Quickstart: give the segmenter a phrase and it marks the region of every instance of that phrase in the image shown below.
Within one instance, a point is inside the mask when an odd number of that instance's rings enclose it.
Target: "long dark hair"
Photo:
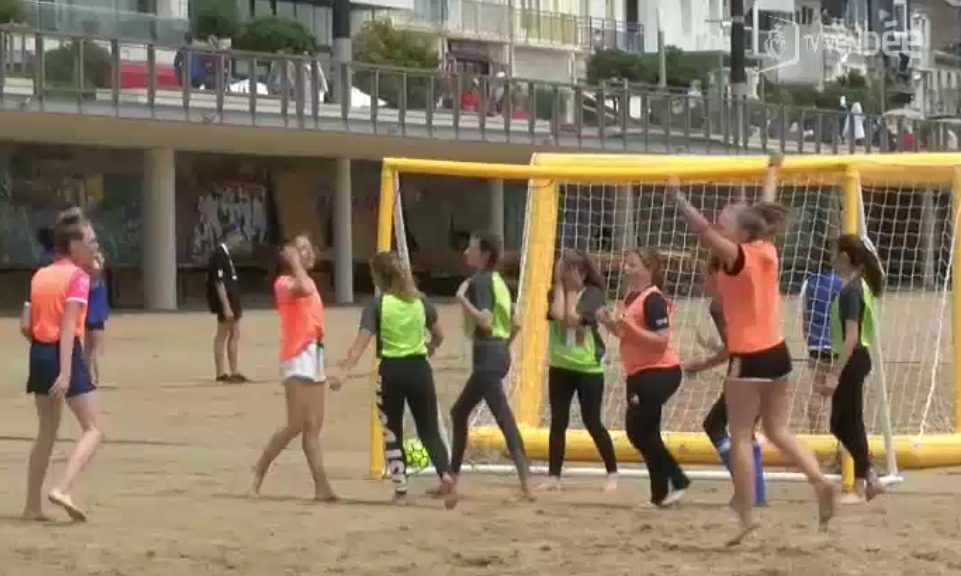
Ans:
[[[475,231],[471,236],[476,239],[481,252],[488,255],[487,270],[495,270],[502,256],[502,245],[500,239],[490,232],[484,231]]]
[[[293,271],[284,257],[283,253],[286,248],[294,245],[297,240],[303,238],[310,241],[310,236],[305,233],[300,233],[293,236],[287,237],[276,247],[275,258],[273,273],[271,277],[274,280],[281,276],[291,275]]]
[[[605,288],[605,283],[603,278],[592,260],[584,251],[576,249],[568,249],[563,252],[561,258],[566,265],[576,268],[584,278],[584,286],[592,286],[604,290]]]
[[[382,292],[392,294],[408,300],[413,300],[420,297],[421,293],[418,289],[409,269],[397,253],[393,252],[381,251],[374,255],[370,262],[371,271],[375,281]]]
[[[885,277],[878,258],[856,234],[844,234],[839,237],[836,244],[836,248],[839,254],[845,254],[852,266],[858,270],[875,296],[880,296],[884,289],[884,283]]]

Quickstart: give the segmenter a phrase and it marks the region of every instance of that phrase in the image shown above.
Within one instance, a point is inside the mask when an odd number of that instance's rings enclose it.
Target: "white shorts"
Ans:
[[[323,345],[319,345],[316,343],[311,343],[298,355],[288,360],[281,362],[280,370],[282,379],[294,378],[298,378],[322,383],[326,381],[325,363],[325,353]]]

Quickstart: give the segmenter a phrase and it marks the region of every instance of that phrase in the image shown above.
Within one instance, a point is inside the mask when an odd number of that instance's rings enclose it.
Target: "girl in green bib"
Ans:
[[[472,329],[472,369],[470,377],[451,409],[452,434],[451,469],[456,483],[462,464],[468,437],[468,421],[473,411],[481,401],[486,404],[503,435],[509,452],[516,467],[523,495],[528,499],[532,497],[529,487],[529,467],[522,437],[501,382],[508,374],[511,362],[510,345],[517,332],[513,317],[513,306],[509,289],[497,269],[503,247],[498,238],[487,232],[476,232],[471,237],[464,253],[466,264],[475,271],[458,289],[457,299]]]
[[[883,486],[872,468],[863,415],[864,382],[871,370],[870,345],[873,339],[878,319],[876,298],[883,292],[884,276],[877,259],[857,235],[842,235],[838,240],[833,260],[835,269],[842,280],[841,291],[832,302],[830,315],[833,352],[837,359],[829,372],[821,391],[826,396],[831,396],[830,430],[854,459],[856,498],[871,500],[883,491]]]
[[[395,252],[378,252],[371,261],[371,273],[380,295],[363,310],[359,332],[344,361],[340,362],[340,372],[334,377],[337,383],[343,382],[348,371],[353,368],[372,339],[376,338],[376,352],[380,362],[376,399],[384,436],[388,471],[394,484],[395,502],[405,501],[408,490],[404,440],[404,404],[409,407],[420,439],[427,451],[442,483],[437,495],[444,497],[446,508],[454,508],[458,500],[446,447],[440,433],[436,391],[431,367],[428,359],[443,340],[435,308],[418,290],[408,268]]]
[[[617,463],[611,436],[600,419],[604,388],[604,342],[600,336],[598,315],[606,305],[606,292],[603,279],[587,255],[580,250],[567,250],[558,261],[554,278],[554,285],[549,296],[549,371],[548,382],[551,417],[549,440],[549,479],[538,488],[544,490],[559,490],[572,400],[577,394],[582,420],[604,462],[608,476],[604,488],[607,492],[617,488]]]

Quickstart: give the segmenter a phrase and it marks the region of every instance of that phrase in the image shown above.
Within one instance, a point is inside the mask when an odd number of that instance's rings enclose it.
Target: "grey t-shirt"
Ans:
[[[505,340],[497,338],[492,338],[488,332],[479,327],[474,327],[472,352],[473,360],[472,364],[475,371],[496,372],[502,372],[505,376],[509,369],[511,361],[509,348]],[[495,298],[493,282],[493,273],[489,270],[479,270],[472,275],[465,295],[477,310],[494,313]]]

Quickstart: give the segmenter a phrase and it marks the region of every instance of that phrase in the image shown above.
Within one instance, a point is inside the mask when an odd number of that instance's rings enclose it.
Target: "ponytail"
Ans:
[[[422,293],[418,289],[411,273],[407,266],[395,252],[382,251],[375,254],[370,263],[375,281],[382,292],[389,293],[407,300],[414,300],[421,297]]]
[[[837,243],[837,250],[839,254],[845,254],[852,265],[858,270],[866,283],[876,297],[883,293],[885,281],[885,275],[879,258],[875,251],[868,247],[861,238],[853,234],[846,234],[839,237]]]

